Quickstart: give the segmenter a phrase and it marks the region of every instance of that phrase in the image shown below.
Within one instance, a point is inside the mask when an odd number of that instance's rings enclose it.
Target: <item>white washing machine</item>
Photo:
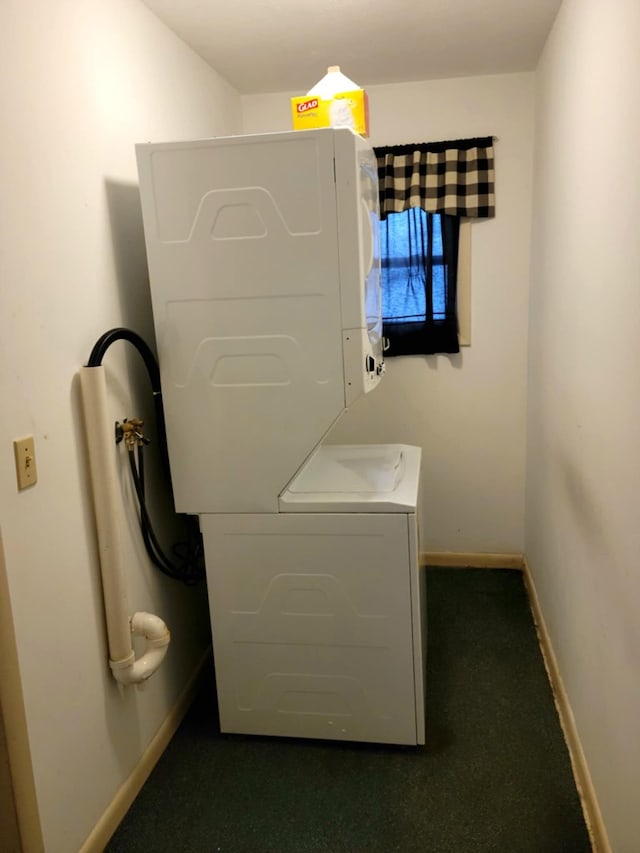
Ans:
[[[401,445],[363,446],[323,446],[314,453],[280,498],[281,513],[200,515],[206,553],[213,556],[207,571],[221,729],[226,732],[410,744],[425,743],[424,699],[426,652],[425,584],[418,563],[417,513],[420,463],[420,449]]]

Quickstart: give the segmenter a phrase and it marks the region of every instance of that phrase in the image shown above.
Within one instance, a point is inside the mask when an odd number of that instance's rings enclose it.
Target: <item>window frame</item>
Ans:
[[[458,340],[460,346],[471,347],[471,231],[472,219],[462,217],[460,223],[458,254],[457,287],[457,304]]]

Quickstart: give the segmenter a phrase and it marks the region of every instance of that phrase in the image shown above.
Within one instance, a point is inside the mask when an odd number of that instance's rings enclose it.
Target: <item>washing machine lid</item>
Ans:
[[[420,448],[404,445],[321,445],[311,456],[299,471],[279,498],[280,512],[415,512],[417,506],[421,453]]]

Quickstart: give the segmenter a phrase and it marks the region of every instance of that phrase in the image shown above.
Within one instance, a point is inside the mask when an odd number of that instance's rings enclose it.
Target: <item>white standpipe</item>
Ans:
[[[161,618],[150,613],[138,612],[129,619],[122,562],[118,518],[119,501],[113,451],[115,439],[114,422],[108,415],[105,373],[102,366],[80,368],[80,376],[97,530],[111,669],[116,680],[123,684],[142,683],[154,673],[164,658],[170,639],[169,630]],[[141,657],[136,660],[132,645],[132,633],[146,638],[146,645]]]

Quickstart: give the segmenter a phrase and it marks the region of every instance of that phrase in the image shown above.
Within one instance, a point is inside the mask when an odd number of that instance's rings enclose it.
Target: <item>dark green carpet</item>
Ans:
[[[564,742],[537,641],[521,574],[517,571],[430,569],[427,574],[428,612],[427,746],[416,748],[220,735],[212,690],[203,691],[109,845],[109,853],[323,853],[427,853],[587,853],[591,850]]]

